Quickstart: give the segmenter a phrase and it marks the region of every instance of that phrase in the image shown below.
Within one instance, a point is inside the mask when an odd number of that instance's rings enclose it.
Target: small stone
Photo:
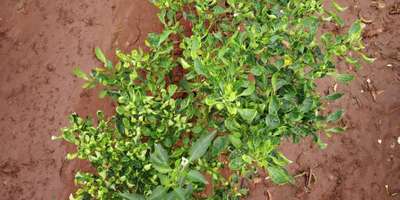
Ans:
[[[371,83],[371,79],[370,81],[369,77],[366,81],[369,83]]]
[[[400,137],[398,137],[397,142],[399,145],[400,143]]]
[[[378,143],[381,144],[382,144],[382,140],[380,139],[378,139]]]
[[[364,90],[359,91],[362,93],[364,93]]]
[[[393,67],[393,65],[392,64],[388,64],[385,66],[389,67]]]

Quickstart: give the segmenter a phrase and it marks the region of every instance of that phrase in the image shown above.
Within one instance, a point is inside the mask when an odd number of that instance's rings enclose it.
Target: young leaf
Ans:
[[[191,65],[188,63],[187,62],[185,59],[181,58],[180,60],[181,64],[184,69],[188,69],[191,68]]]
[[[165,41],[166,41],[171,33],[173,33],[173,31],[169,30],[165,30],[160,36],[159,38],[158,45],[159,46]]]
[[[327,96],[325,96],[325,99],[332,101],[336,100],[340,98],[345,94],[342,93],[335,93]]]
[[[130,193],[119,193],[118,195],[126,200],[145,200],[145,198],[141,195]]]
[[[360,53],[362,58],[363,58],[363,61],[364,59],[367,63],[371,64],[375,62],[376,58],[371,58],[362,53]]]
[[[282,167],[274,166],[268,166],[267,169],[268,173],[271,178],[271,180],[275,183],[280,185],[288,183],[292,183],[294,182],[294,178],[288,174],[287,170]]]
[[[345,24],[344,20],[342,19],[344,18],[342,18],[336,14],[332,12],[327,11],[327,12],[330,16],[330,20],[331,19],[337,24],[341,27],[343,27]]]
[[[175,84],[170,84],[172,85],[169,85],[168,89],[168,93],[171,98],[173,95],[174,95],[178,88]]]
[[[97,59],[105,65],[107,65],[107,59],[104,54],[100,48],[96,47],[95,50],[95,54]]]
[[[348,7],[343,7],[338,4],[334,1],[332,3],[334,7],[338,12],[342,12],[346,10],[347,8]]]
[[[76,136],[72,133],[74,132],[69,131],[65,131],[62,136],[64,140],[70,143],[75,144],[77,141]]]
[[[336,127],[334,128],[330,128],[325,130],[326,132],[333,133],[341,133],[345,131],[345,129],[340,127]]]
[[[105,98],[106,95],[107,97],[108,92],[106,90],[102,90],[99,94],[99,98],[101,99]]]
[[[86,73],[85,73],[79,68],[74,68],[73,73],[76,77],[86,80],[90,80],[89,79]]]
[[[353,23],[348,32],[349,38],[351,42],[356,41],[361,37],[362,29],[362,24],[360,20],[357,20],[357,21]]]
[[[344,112],[343,110],[339,110],[335,112],[334,112],[327,116],[327,117],[326,121],[329,122],[334,122],[340,119],[342,116]]]
[[[336,76],[336,80],[342,83],[347,84],[353,80],[354,80],[354,76],[350,74],[339,74]]]
[[[204,176],[199,171],[195,170],[190,170],[187,176],[187,178],[191,181],[197,183],[195,182],[199,183],[208,184],[208,183]]]
[[[238,109],[238,112],[239,114],[242,118],[244,120],[249,124],[251,124],[257,115],[257,110],[255,109]]]
[[[282,154],[283,153],[278,152],[276,155],[272,156],[271,157],[271,158],[275,164],[281,167],[283,167],[289,164],[290,163],[292,163],[292,161],[291,161]]]
[[[212,141],[216,135],[216,132],[213,132],[206,135],[204,135],[197,140],[190,149],[189,154],[189,161],[194,161],[198,159],[203,156],[206,152]]]

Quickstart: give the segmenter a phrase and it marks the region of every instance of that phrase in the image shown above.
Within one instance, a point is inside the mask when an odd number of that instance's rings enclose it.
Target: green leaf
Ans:
[[[208,183],[204,176],[199,171],[195,170],[190,170],[188,174],[187,173],[187,178],[191,181],[195,183],[199,183],[208,184]]]
[[[152,165],[158,172],[163,173],[167,173],[171,171],[171,169],[168,162],[169,161],[169,157],[167,151],[161,146],[163,145],[155,144],[155,148],[154,153],[153,152],[150,156],[150,160],[152,164]]]
[[[214,140],[212,150],[212,154],[215,156],[219,155],[228,145],[229,144],[228,142],[228,138],[225,136],[220,136],[218,137]]]
[[[282,167],[274,166],[268,166],[267,169],[268,173],[271,178],[272,181],[277,184],[282,185],[288,183],[292,183],[294,182],[294,178],[288,174],[287,170]]]
[[[165,188],[162,186],[158,186],[157,188],[153,190],[151,195],[148,198],[148,200],[163,200],[164,197],[167,193],[167,188]]]
[[[130,193],[119,193],[118,195],[123,198],[127,200],[145,200],[145,198],[141,195]]]
[[[342,19],[344,18],[342,18],[336,14],[332,12],[327,11],[327,12],[330,16],[332,20],[333,18],[333,21],[341,27],[343,27],[345,24],[344,20]]]
[[[363,59],[364,60],[368,63],[371,64],[375,62],[376,58],[371,58],[362,53],[361,52],[361,56]]]
[[[249,124],[251,124],[257,115],[258,113],[256,109],[238,109],[238,112],[239,114],[242,118],[244,120]]]
[[[268,110],[269,114],[274,114],[276,115],[278,113],[279,109],[279,102],[276,96],[274,95],[270,97],[269,101]]]
[[[244,162],[243,161],[241,157],[236,157],[238,158],[234,158],[230,160],[229,164],[229,168],[233,170],[238,170],[242,167],[243,167]]]
[[[234,134],[230,135],[228,137],[233,146],[237,148],[240,148],[242,144],[242,142],[240,138],[240,135]]]
[[[285,157],[282,153],[278,152],[275,156],[271,156],[271,158],[275,164],[281,167],[285,167],[287,165],[292,162],[293,161],[291,161]]]
[[[349,38],[351,42],[356,41],[359,39],[360,39],[362,32],[362,24],[360,20],[357,20],[357,21],[353,23],[348,32]]]
[[[97,59],[105,65],[107,65],[107,59],[104,54],[100,48],[96,47],[95,50],[95,54]]]
[[[329,122],[334,122],[340,119],[344,113],[344,111],[343,110],[339,110],[335,112],[334,112],[327,116],[327,117],[326,121]]]
[[[328,144],[327,144],[321,140],[322,139],[318,136],[314,139],[317,144],[318,145],[321,150],[322,148],[322,150],[327,148]]]
[[[167,151],[162,147],[163,146],[159,144],[155,144],[155,154],[159,159],[160,157],[160,161],[162,161],[164,163],[168,163],[169,157]]]
[[[358,63],[358,60],[352,57],[346,56],[345,59],[347,63],[352,64],[354,65]]]
[[[306,113],[312,110],[314,101],[313,100],[311,97],[306,97],[301,105],[300,110],[301,112]]]
[[[239,131],[240,129],[240,124],[234,119],[229,118],[225,120],[224,123],[225,127],[230,131]]]
[[[340,127],[333,127],[335,128],[330,128],[325,130],[326,132],[333,133],[341,133],[345,131],[345,129]]]
[[[280,120],[278,116],[279,115],[269,114],[266,117],[266,124],[269,130],[270,129],[274,129],[278,127],[279,127],[280,123]]]
[[[74,68],[73,73],[76,77],[86,80],[90,80],[89,79],[86,73],[85,73],[79,68]]]
[[[102,90],[99,94],[99,98],[102,99],[106,97],[108,93],[108,91],[104,90]]]
[[[160,36],[159,38],[158,45],[159,46],[165,41],[166,41],[171,33],[173,33],[173,31],[169,30],[165,30]]]
[[[201,63],[200,59],[195,59],[194,62],[194,68],[197,74],[201,75],[206,76],[205,72],[204,72],[202,63]]]
[[[279,78],[280,74],[281,73],[277,72],[275,73],[274,73],[271,79],[271,81],[272,87],[274,92],[276,92],[285,85],[287,85],[287,81],[283,79],[281,79]]]
[[[347,84],[353,80],[354,80],[354,76],[350,74],[337,74],[336,79],[338,81],[341,83]]]
[[[116,118],[116,127],[119,133],[123,135],[124,133],[125,135],[125,127],[123,123],[123,119],[122,117],[118,115]],[[117,110],[118,113],[118,111],[121,112],[120,109]],[[123,108],[121,107],[116,107],[118,108]],[[119,114],[121,114],[120,112]]]
[[[62,136],[64,140],[70,143],[75,144],[75,143],[77,140],[74,134],[72,133],[74,132],[69,131],[65,131]]]
[[[348,7],[343,7],[338,4],[334,1],[332,3],[334,7],[338,12],[342,12],[346,10],[347,8]]]
[[[327,96],[325,96],[325,99],[332,101],[339,99],[345,94],[342,93],[335,93]]]
[[[239,96],[248,96],[252,95],[255,91],[255,86],[254,84],[250,84],[248,88],[243,91]]]
[[[180,188],[176,188],[175,190],[174,188],[174,196],[175,196],[174,200],[186,200],[186,193],[184,189]]]
[[[174,95],[178,88],[176,85],[172,84],[170,85],[169,85],[168,89],[168,93],[171,98],[173,95]]]
[[[197,140],[190,149],[189,154],[189,161],[194,161],[198,159],[203,156],[206,152],[212,141],[216,135],[216,132],[213,132],[206,135],[204,135]]]
[[[189,63],[187,63],[185,59],[181,58],[180,60],[181,64],[184,69],[188,69],[192,67]]]

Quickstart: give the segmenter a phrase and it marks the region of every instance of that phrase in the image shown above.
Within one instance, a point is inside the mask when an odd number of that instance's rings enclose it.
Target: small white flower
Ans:
[[[184,157],[182,157],[181,165],[182,167],[186,167],[188,165],[189,161],[189,160]]]

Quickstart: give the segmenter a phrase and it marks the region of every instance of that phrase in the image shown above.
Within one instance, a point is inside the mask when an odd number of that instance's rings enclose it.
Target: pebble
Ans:
[[[397,142],[399,145],[400,143],[400,137],[398,137]]]
[[[382,140],[380,139],[378,139],[378,143],[381,144],[382,142]]]

